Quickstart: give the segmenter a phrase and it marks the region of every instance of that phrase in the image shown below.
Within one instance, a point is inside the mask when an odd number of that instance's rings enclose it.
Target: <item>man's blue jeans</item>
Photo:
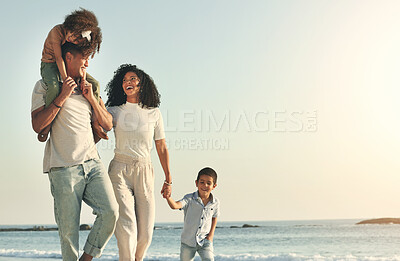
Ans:
[[[194,259],[196,252],[198,252],[200,256],[202,261],[212,261],[214,260],[213,247],[213,243],[205,238],[203,246],[197,245],[196,247],[192,247],[187,245],[183,243],[181,243],[180,256],[180,260],[183,261],[190,261],[194,260]]]
[[[116,221],[118,217],[118,205],[116,201],[111,183],[103,165],[100,160],[92,159],[76,166],[57,168],[52,168],[49,173],[49,177],[51,188],[51,192],[54,199],[54,208],[55,218],[58,226],[63,260],[70,261],[76,261],[79,257],[79,232],[81,205],[83,201],[93,209],[96,219],[84,247],[84,252],[95,257],[99,257],[114,231]]]

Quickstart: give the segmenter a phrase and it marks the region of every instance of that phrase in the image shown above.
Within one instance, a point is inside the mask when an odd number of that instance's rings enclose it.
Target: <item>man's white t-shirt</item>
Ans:
[[[50,133],[50,137],[46,144],[43,163],[43,172],[48,173],[52,167],[67,167],[81,164],[90,159],[99,159],[99,157],[93,136],[91,125],[91,117],[92,113],[90,104],[84,96],[76,88],[76,93],[71,95],[65,102],[53,121]],[[32,95],[32,101],[31,112],[45,105],[46,85],[41,79],[35,85]]]
[[[110,113],[113,117],[114,132],[116,140],[115,151],[114,149],[115,154],[120,154],[136,158],[139,157],[150,158],[150,152],[152,148],[153,140],[157,140],[164,139],[165,137],[162,115],[158,108],[142,108],[139,104],[126,102],[125,104],[118,106],[114,106],[107,108]]]

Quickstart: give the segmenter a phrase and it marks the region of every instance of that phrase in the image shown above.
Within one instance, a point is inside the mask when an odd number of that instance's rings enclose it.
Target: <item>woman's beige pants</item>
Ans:
[[[119,218],[116,225],[115,234],[117,240],[119,251],[119,261],[142,261],[151,243],[154,225],[155,210],[154,195],[154,174],[150,159],[144,158],[134,158],[124,155],[116,154],[110,164],[109,169],[109,174],[117,201],[119,205]]]

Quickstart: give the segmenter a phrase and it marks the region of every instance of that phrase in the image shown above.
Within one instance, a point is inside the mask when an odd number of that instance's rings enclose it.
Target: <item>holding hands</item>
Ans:
[[[167,184],[166,180],[163,184],[162,188],[161,193],[163,196],[163,198],[167,198],[171,197],[172,188],[172,184],[171,183]]]

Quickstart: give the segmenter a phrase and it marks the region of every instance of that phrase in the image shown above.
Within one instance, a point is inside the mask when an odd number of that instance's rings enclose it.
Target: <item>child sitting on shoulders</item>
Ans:
[[[45,100],[45,106],[46,108],[51,105],[60,92],[60,82],[64,81],[68,76],[66,72],[65,64],[63,58],[62,58],[61,47],[66,41],[77,45],[86,50],[84,54],[86,58],[90,56],[93,58],[94,54],[99,51],[102,40],[101,30],[98,26],[98,22],[94,13],[82,8],[80,10],[76,10],[66,17],[64,23],[54,26],[49,33],[45,41],[42,53],[41,66],[41,76],[47,88]],[[88,74],[86,74],[85,79],[80,80],[82,84],[86,80],[92,84],[93,93],[97,100],[99,99],[99,83],[92,77]],[[38,139],[43,142],[46,141],[51,126],[47,126],[42,132],[38,134]]]
[[[202,260],[214,260],[213,247],[213,243],[212,243],[219,213],[219,200],[213,196],[211,192],[217,185],[217,174],[212,168],[206,167],[199,171],[195,184],[198,189],[196,192],[185,195],[184,198],[178,201],[174,201],[171,197],[166,198],[171,209],[184,209],[184,225],[181,238],[180,261],[189,261],[194,260],[196,252],[198,252]]]

